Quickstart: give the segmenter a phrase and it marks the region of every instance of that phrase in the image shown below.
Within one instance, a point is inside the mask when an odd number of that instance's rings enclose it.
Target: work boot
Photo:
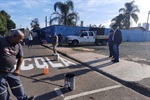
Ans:
[[[35,98],[36,97],[32,96],[27,99],[29,100],[34,100]]]

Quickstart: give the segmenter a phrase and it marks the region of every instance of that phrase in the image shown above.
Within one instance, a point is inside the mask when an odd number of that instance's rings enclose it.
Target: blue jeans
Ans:
[[[28,100],[27,96],[24,91],[24,87],[23,89],[19,76],[14,75],[10,73],[1,73],[0,71],[0,100],[9,100],[10,95],[8,89],[8,85],[9,85],[13,94],[17,99],[18,100]]]
[[[115,61],[119,61],[119,45],[121,44],[115,44],[114,42],[113,46],[114,54],[114,59]]]
[[[110,57],[114,57],[114,55],[113,44],[109,44],[109,55]]]

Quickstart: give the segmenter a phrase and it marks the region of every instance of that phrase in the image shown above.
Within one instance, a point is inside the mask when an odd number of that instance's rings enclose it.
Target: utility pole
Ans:
[[[45,25],[47,28],[47,16],[45,16]]]
[[[147,21],[146,26],[146,32],[144,38],[146,42],[147,31],[148,33],[149,31],[149,17],[150,11],[148,11]]]

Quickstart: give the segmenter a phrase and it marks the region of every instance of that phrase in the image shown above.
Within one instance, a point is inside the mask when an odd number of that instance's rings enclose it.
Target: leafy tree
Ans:
[[[5,17],[0,13],[0,35],[3,35],[3,37],[6,33],[6,26],[7,26]]]
[[[8,19],[10,19],[10,15],[6,12],[5,12],[3,9],[0,13]]]
[[[101,28],[105,28],[105,26],[100,24],[99,26],[98,26],[94,24],[95,25],[90,25],[90,27]]]
[[[8,31],[10,31],[12,29],[16,28],[16,24],[10,19],[7,19],[7,24],[8,22],[7,27]]]
[[[56,22],[58,22],[59,25],[71,25],[76,26],[78,19],[79,21],[78,13],[74,11],[74,6],[72,1],[71,0],[67,0],[67,1],[63,3],[61,2],[57,2],[54,4],[54,8],[55,12],[53,13],[52,12],[51,18],[53,14],[54,18],[53,16],[52,20],[50,17],[50,26],[51,24],[51,23]]]
[[[134,1],[131,1],[133,2],[125,3],[125,8],[120,8],[119,11],[121,14],[120,14],[111,20],[114,21],[115,21],[115,22],[118,26],[119,24],[121,28],[128,29],[130,28],[132,20],[135,20],[133,21],[137,23],[138,21],[138,15],[136,13],[141,11],[139,10],[137,5],[134,5]]]
[[[5,34],[11,30],[11,29],[16,28],[16,24],[9,18],[11,18],[9,14],[3,10],[1,11],[0,12],[0,24],[1,22],[0,26],[1,30],[0,28],[0,34],[4,36],[5,35],[7,35]]]
[[[41,29],[40,28],[39,22],[38,18],[36,18],[32,20],[30,24],[32,29],[32,31],[37,30]]]
[[[126,18],[125,17],[123,14],[120,14],[111,20],[112,22],[110,26],[110,27],[114,24],[116,23],[117,25],[120,29],[124,29],[125,28],[123,24],[124,24],[124,20],[122,20]]]

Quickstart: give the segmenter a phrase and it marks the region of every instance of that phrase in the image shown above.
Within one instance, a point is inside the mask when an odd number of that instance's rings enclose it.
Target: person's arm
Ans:
[[[18,58],[18,59],[16,67],[16,71],[15,69],[14,74],[19,75],[20,73],[20,71],[21,65],[23,61],[23,57],[22,57]]]
[[[23,61],[23,56],[24,56],[22,47],[19,43],[19,51],[17,55],[16,56],[17,60],[16,69],[14,72],[14,74],[18,75],[19,73],[20,75],[20,71],[21,65]]]

